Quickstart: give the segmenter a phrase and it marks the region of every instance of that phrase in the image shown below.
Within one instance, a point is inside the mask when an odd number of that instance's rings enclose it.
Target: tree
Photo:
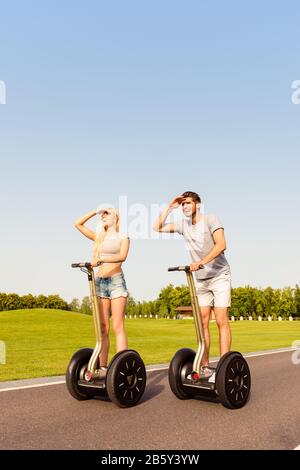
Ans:
[[[44,306],[44,308],[59,309],[64,310],[68,310],[68,306],[67,302],[62,299],[61,298],[58,294],[54,295],[49,295],[46,299]]]
[[[284,312],[281,311],[280,303],[281,297],[281,290],[279,289],[275,289],[274,288],[273,293],[271,308],[271,315],[274,315],[276,318],[278,315],[285,316],[284,313]]]
[[[255,298],[255,311],[258,317],[259,316],[267,316],[266,307],[266,299],[262,290],[256,289]]]
[[[73,312],[79,312],[80,310],[80,303],[79,299],[75,298],[73,299],[72,300],[69,305],[69,310]]]
[[[36,307],[39,308],[45,308],[46,303],[47,301],[47,297],[44,295],[40,295],[36,297]]]
[[[18,294],[13,293],[7,295],[6,308],[8,310],[12,310],[21,309],[22,307],[22,302]]]
[[[22,299],[23,308],[27,309],[31,309],[36,307],[36,297],[29,293],[29,294],[23,296]]]
[[[280,305],[280,312],[283,316],[287,317],[291,315],[295,315],[297,311],[297,309],[292,289],[288,287],[281,290]]]
[[[274,310],[274,291],[270,286],[265,289],[264,288],[263,294],[265,298],[265,315],[266,317],[275,315],[276,316],[277,314]]]
[[[300,288],[297,284],[294,290],[294,294],[295,310],[295,315],[299,317],[300,317]]]
[[[135,299],[129,294],[127,299],[126,310],[126,315],[132,315],[132,316],[136,314],[137,309],[137,305]]]
[[[230,315],[234,315],[235,317],[244,316],[246,317],[251,314],[252,316],[255,312],[255,296],[256,290],[248,286],[244,287],[239,287],[232,290],[232,299],[230,311]]]
[[[8,297],[6,293],[0,293],[0,311],[8,310],[7,309],[6,307],[7,303],[7,297]]]
[[[89,296],[83,297],[80,309],[81,313],[88,314],[88,315],[92,315],[92,310],[91,301]]]
[[[160,312],[162,316],[166,316],[170,315],[171,310],[172,294],[174,287],[171,283],[168,286],[160,290],[159,296],[157,300],[157,304]]]

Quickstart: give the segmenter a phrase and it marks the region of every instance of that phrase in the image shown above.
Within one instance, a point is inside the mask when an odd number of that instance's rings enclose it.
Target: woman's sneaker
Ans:
[[[94,373],[95,378],[100,379],[102,379],[106,377],[107,371],[107,367],[101,366],[100,368],[95,370],[95,375]]]

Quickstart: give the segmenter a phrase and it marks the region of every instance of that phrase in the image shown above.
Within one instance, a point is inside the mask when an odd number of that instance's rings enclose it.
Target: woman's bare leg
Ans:
[[[116,352],[124,350],[128,348],[127,337],[126,335],[124,322],[125,316],[125,310],[127,301],[127,297],[120,297],[111,300],[112,318],[112,323],[115,336],[116,340]]]
[[[110,309],[111,303],[110,299],[98,297],[99,308],[100,316],[101,329],[102,347],[99,357],[100,362],[100,366],[107,366],[108,356],[110,344],[109,340],[110,318]]]

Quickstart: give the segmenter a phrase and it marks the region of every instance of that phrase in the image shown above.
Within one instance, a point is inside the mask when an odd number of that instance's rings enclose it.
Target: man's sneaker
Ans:
[[[216,377],[216,373],[214,370],[213,373],[209,379],[208,380],[209,383],[215,383]]]
[[[201,366],[200,369],[200,378],[209,378],[214,374],[214,370],[206,366]]]
[[[192,373],[188,374],[186,378],[191,381],[196,382],[202,379],[209,379],[209,378],[214,376],[215,372],[215,370],[210,368],[206,366],[201,366],[200,369],[200,375],[196,378],[194,378]],[[198,375],[197,373],[196,375]]]

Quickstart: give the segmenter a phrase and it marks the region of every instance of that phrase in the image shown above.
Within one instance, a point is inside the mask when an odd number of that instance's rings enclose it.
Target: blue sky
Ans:
[[[0,105],[1,219],[0,291],[40,294],[58,293],[67,300],[88,294],[87,283],[82,274],[69,268],[72,261],[89,259],[92,245],[73,228],[74,219],[105,202],[117,205],[120,196],[127,196],[128,206],[138,203],[146,206],[164,203],[186,190],[194,190],[202,196],[206,213],[215,212],[224,223],[228,245],[227,256],[232,268],[234,286],[245,285],[282,287],[300,282],[299,229],[299,141],[300,105],[291,104],[292,82],[300,78],[299,49],[300,4],[295,1],[280,2],[196,1],[111,1],[62,1],[12,1],[1,6],[0,51],[0,79],[6,83],[6,105]],[[154,299],[161,288],[170,282],[186,282],[182,274],[168,274],[167,266],[189,262],[182,240],[155,240],[150,238],[132,241],[129,257],[124,267],[129,290],[136,299]]]

